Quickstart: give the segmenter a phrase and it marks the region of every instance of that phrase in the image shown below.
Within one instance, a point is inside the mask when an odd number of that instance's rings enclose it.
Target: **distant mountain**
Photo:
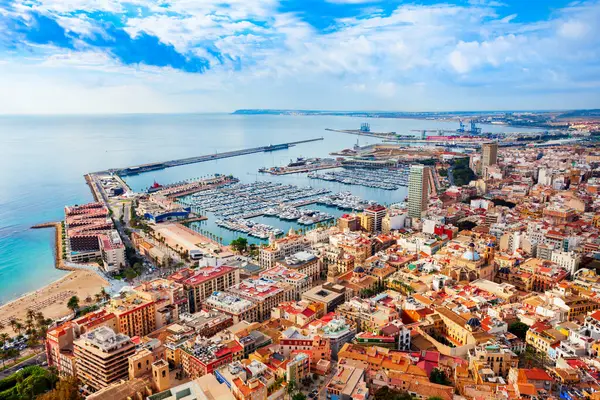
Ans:
[[[420,112],[382,111],[360,111],[362,110],[348,111],[316,110],[273,109],[240,109],[231,113],[237,115],[314,115],[337,116],[367,117],[376,118],[441,118],[454,116],[465,117],[499,116],[522,113],[528,113],[540,115],[549,114],[556,114],[558,111],[526,111],[522,110],[500,111],[462,111],[430,112],[426,111]],[[566,111],[562,110],[557,113],[579,112],[577,111]]]
[[[560,118],[571,118],[592,117],[600,117],[600,109],[591,109],[587,110],[575,110],[566,112],[558,115],[557,117]]]

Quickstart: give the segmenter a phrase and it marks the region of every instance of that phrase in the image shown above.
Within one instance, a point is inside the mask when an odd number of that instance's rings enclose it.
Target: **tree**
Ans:
[[[429,397],[428,400],[444,400],[441,397],[437,396],[431,396],[433,397]]]
[[[519,338],[523,340],[525,340],[527,331],[529,330],[529,326],[527,324],[520,322],[514,322],[509,326],[508,331],[513,334]]]
[[[37,400],[82,400],[83,398],[79,392],[79,383],[76,377],[68,377],[63,379],[58,382],[53,390],[38,397]]]
[[[429,379],[430,379],[430,382],[443,385],[450,385],[451,383],[446,374],[443,370],[436,368],[434,368],[431,372]]]
[[[290,380],[287,384],[286,390],[288,394],[288,395],[292,396],[297,390],[297,385],[295,381],[296,380]]]
[[[247,250],[248,244],[248,243],[247,239],[243,237],[239,237],[239,238],[232,240],[230,244],[233,249],[239,253],[241,253]]]
[[[130,281],[134,279],[137,275],[136,271],[130,267],[124,271],[124,275],[125,279]]]
[[[379,389],[375,392],[374,397],[375,400],[413,400],[412,396],[406,392],[393,390],[386,386]]]
[[[306,400],[306,396],[302,393],[297,393],[292,396],[292,400]]]
[[[79,308],[79,298],[76,296],[72,296],[69,300],[66,306],[74,312],[76,312]]]
[[[106,301],[110,300],[111,296],[110,295],[106,290],[104,287],[102,287],[100,292],[99,292],[103,299]]]
[[[15,333],[18,334],[20,329],[20,325],[19,320],[15,318],[11,318],[9,322],[9,324]]]

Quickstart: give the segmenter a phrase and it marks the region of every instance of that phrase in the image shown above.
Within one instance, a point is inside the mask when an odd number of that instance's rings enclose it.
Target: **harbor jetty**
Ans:
[[[72,267],[66,265],[62,256],[63,252],[62,237],[62,222],[48,222],[47,223],[43,223],[32,226],[31,229],[55,228],[55,267],[60,270],[75,271],[76,269]]]
[[[121,176],[135,175],[141,173],[179,166],[214,160],[233,157],[262,152],[270,152],[287,149],[300,144],[323,140],[323,137],[298,141],[257,147],[199,156],[173,160],[143,164],[121,168],[115,168],[104,171],[99,171],[91,174],[96,175],[106,173]]]

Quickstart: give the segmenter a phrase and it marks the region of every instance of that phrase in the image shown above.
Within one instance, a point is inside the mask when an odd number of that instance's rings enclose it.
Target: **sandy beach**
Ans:
[[[94,295],[100,291],[102,287],[108,287],[108,282],[102,278],[97,273],[86,270],[78,270],[69,273],[64,277],[42,288],[23,296],[0,307],[0,321],[5,327],[1,332],[6,332],[14,336],[14,333],[10,327],[9,322],[11,318],[25,319],[27,310],[31,309],[42,312],[46,318],[51,318],[55,319],[67,315],[71,312],[66,305],[70,297],[74,295],[78,296],[81,306],[94,303]],[[88,296],[92,298],[92,303],[85,302]]]

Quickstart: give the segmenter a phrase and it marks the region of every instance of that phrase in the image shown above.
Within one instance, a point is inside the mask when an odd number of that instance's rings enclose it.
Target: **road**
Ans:
[[[14,373],[18,370],[27,366],[36,365],[40,365],[46,360],[46,356],[45,352],[42,352],[29,359],[24,361],[21,363],[11,367],[1,372],[0,373],[0,379],[4,379]]]
[[[453,165],[452,167],[451,163],[447,171],[447,175],[448,181],[450,186],[454,186],[453,169]]]

